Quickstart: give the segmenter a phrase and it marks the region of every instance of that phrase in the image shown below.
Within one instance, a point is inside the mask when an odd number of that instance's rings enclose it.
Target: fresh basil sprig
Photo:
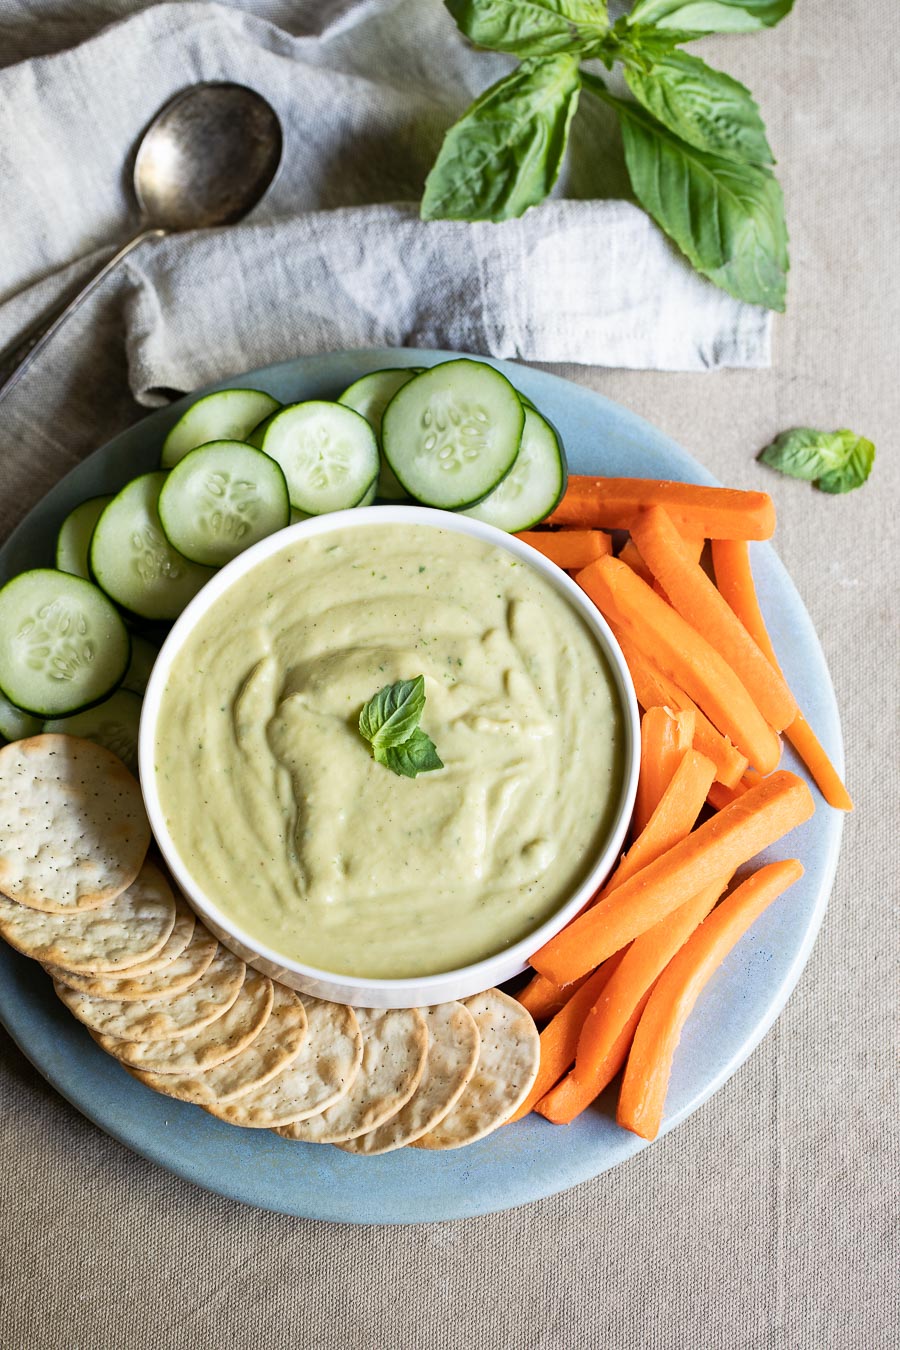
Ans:
[[[830,433],[807,428],[796,428],[780,435],[758,455],[760,461],[790,477],[812,482],[819,490],[833,494],[845,493],[861,486],[868,478],[874,463],[875,447],[871,441],[846,429]]]
[[[358,725],[360,734],[371,745],[374,759],[398,775],[413,778],[419,773],[444,768],[430,737],[418,726],[425,704],[424,677],[420,675],[412,680],[398,681],[379,690],[361,709]]]
[[[626,164],[637,199],[701,274],[741,300],[783,310],[789,261],[782,195],[770,167],[774,161],[757,105],[744,85],[678,48],[710,32],[747,32],[773,26],[790,11],[794,0],[638,0],[632,11],[610,27],[605,0],[444,0],[463,32],[476,44],[527,58],[513,73],[487,90],[449,131],[427,181],[421,209],[423,219],[502,220],[517,216],[543,199],[557,181],[581,87],[603,99],[616,112],[623,136]],[[615,97],[597,75],[579,68],[580,60],[599,59],[609,68],[621,63],[632,99]]]

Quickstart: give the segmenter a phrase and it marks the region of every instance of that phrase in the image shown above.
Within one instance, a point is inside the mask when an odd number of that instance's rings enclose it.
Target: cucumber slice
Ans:
[[[0,693],[0,734],[6,741],[11,742],[38,734],[42,728],[42,720],[22,711],[13,704],[4,696]]]
[[[105,699],[122,680],[130,659],[130,639],[122,618],[103,592],[91,582],[54,569],[33,569],[12,579],[0,591],[0,690],[20,710],[44,718],[73,713]]]
[[[567,481],[566,459],[561,441],[553,427],[536,411],[526,408],[524,429],[520,449],[513,467],[497,488],[479,503],[462,513],[512,533],[528,529],[551,513],[562,497]]]
[[[103,495],[90,498],[76,506],[63,521],[57,536],[55,554],[55,565],[58,570],[89,580],[88,557],[91,537],[97,520],[108,502],[112,500],[112,495]]]
[[[293,507],[290,507],[290,524],[292,525],[308,519],[310,518],[308,514]]]
[[[162,528],[158,511],[159,494],[168,474],[158,471],[137,477],[118,493],[106,507],[96,525],[91,543],[90,566],[94,578],[110,598],[140,617],[150,619],[174,619],[213,574],[212,570],[189,561],[170,545]]]
[[[232,440],[245,441],[249,433],[263,420],[279,408],[279,402],[268,394],[258,390],[238,388],[221,391],[202,397],[188,409],[170,431],[163,444],[161,462],[162,468],[171,468],[191,450],[215,440]]]
[[[220,440],[190,451],[168,475],[159,494],[159,516],[168,541],[188,560],[209,566],[221,566],[263,538],[289,525],[290,507],[284,474],[276,462],[261,451],[241,442]]]
[[[281,409],[280,404],[277,409],[262,420],[244,439],[246,443],[258,449],[262,449],[262,443],[269,426]]]
[[[375,432],[380,446],[382,417],[388,403],[395,393],[424,369],[419,367],[377,370],[362,377],[349,386],[339,397],[338,402],[356,411],[365,417]],[[376,491],[377,497],[392,501],[407,499],[407,494],[382,454],[380,458],[380,468]]]
[[[360,414],[338,403],[322,401],[308,401],[285,408],[273,419],[264,436],[262,450],[280,465],[286,478],[291,505],[312,516],[356,506],[377,478],[379,466],[378,450],[374,430]]]
[[[401,388],[386,407],[382,422],[382,439],[385,457],[407,493],[426,505],[460,510],[475,504],[495,489],[513,466],[520,444],[526,414],[514,388],[504,376],[488,365],[463,358],[441,364],[415,377]]]
[[[101,703],[90,709],[67,717],[44,721],[43,732],[63,734],[90,740],[112,751],[134,772],[137,768],[137,750],[142,698],[131,690],[119,689]]]
[[[371,505],[375,502],[377,494],[378,482],[377,480],[373,482],[368,490],[356,505],[358,507],[366,507]]]
[[[122,688],[139,695],[144,694],[152,669],[160,650],[145,638],[133,632],[131,638],[131,658],[128,669],[122,682]]]

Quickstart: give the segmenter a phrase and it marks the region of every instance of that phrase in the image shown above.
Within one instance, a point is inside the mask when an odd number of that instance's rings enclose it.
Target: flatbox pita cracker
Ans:
[[[62,735],[45,734],[10,743],[0,750],[0,891],[27,906],[49,913],[68,913],[99,907],[125,890],[137,877],[150,843],[150,828],[138,782],[112,752],[89,741]]]
[[[418,1009],[373,1009],[355,1008],[355,1013],[362,1036],[362,1057],[358,1071],[347,1093],[331,1106],[305,1119],[279,1128],[278,1133],[290,1140],[326,1143],[335,1143],[352,1138],[376,1127],[400,1110],[416,1090],[425,1068],[428,1046],[427,1022]]]

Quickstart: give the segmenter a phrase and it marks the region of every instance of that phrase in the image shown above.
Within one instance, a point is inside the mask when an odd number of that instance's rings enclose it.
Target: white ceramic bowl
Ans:
[[[162,647],[145,693],[140,728],[139,757],[142,788],[153,834],[172,872],[193,907],[220,941],[255,967],[290,987],[323,998],[363,1007],[423,1006],[469,996],[511,978],[525,970],[528,957],[566,924],[580,910],[613,867],[623,844],[636,794],[639,759],[639,719],[634,691],[622,653],[601,615],[565,573],[526,544],[493,527],[461,515],[411,506],[377,506],[315,517],[280,532],[251,547],[216,574],[179,617]],[[156,731],[161,702],[171,665],[196,624],[233,583],[263,561],[298,540],[352,527],[377,525],[421,525],[470,536],[509,552],[544,577],[580,614],[609,662],[622,711],[625,746],[618,805],[605,843],[582,883],[549,919],[528,937],[477,963],[429,976],[399,979],[376,979],[331,973],[288,959],[244,932],[198,887],[184,863],[166,825],[159,798],[154,767]]]

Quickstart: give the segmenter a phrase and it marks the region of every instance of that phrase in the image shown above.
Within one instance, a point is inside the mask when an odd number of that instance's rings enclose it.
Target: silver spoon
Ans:
[[[192,86],[178,94],[159,111],[139,142],[132,182],[141,214],[141,229],[83,284],[64,307],[43,318],[0,357],[0,399],[13,387],[33,360],[81,303],[130,252],[149,239],[180,231],[225,225],[241,219],[256,205],[272,182],[282,154],[282,130],[277,114],[262,96],[250,89],[234,83],[206,83]]]

